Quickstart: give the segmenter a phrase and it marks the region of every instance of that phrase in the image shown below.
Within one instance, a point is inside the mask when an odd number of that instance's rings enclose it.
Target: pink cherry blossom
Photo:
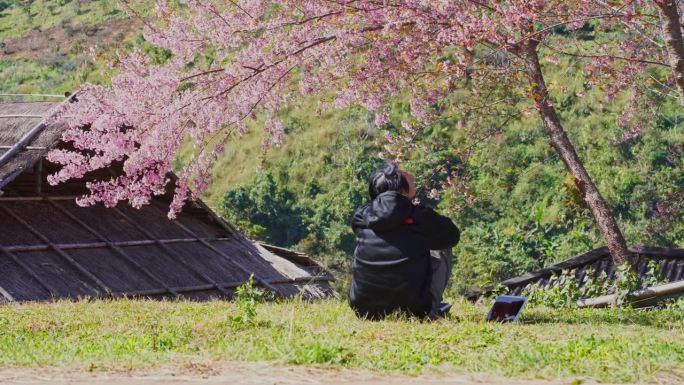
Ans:
[[[512,88],[524,86],[518,72],[525,64],[519,50],[523,43],[533,41],[539,44],[539,50],[551,50],[550,62],[563,55],[585,55],[592,68],[586,72],[590,82],[610,84],[609,96],[627,87],[649,63],[630,59],[658,60],[659,48],[650,43],[656,30],[645,16],[653,13],[649,2],[635,1],[617,10],[599,1],[513,0],[509,1],[345,0],[237,0],[228,2],[188,0],[181,9],[163,0],[156,3],[156,19],[145,21],[145,38],[153,45],[172,53],[166,63],[155,63],[142,52],[134,51],[119,57],[119,73],[108,87],[87,84],[80,89],[77,102],[69,104],[53,118],[70,124],[63,138],[74,149],[52,151],[48,158],[63,168],[49,178],[50,183],[59,183],[120,164],[124,173],[115,178],[88,182],[90,193],[78,201],[85,205],[101,202],[110,207],[123,200],[137,207],[149,203],[152,196],[164,193],[171,183],[168,176],[180,148],[190,143],[194,150],[192,158],[179,173],[169,216],[174,217],[188,199],[196,198],[208,187],[211,166],[228,145],[245,133],[248,121],[262,121],[268,136],[264,146],[280,145],[285,139],[285,130],[278,113],[283,106],[296,106],[313,96],[319,98],[321,110],[360,105],[376,113],[374,122],[381,127],[389,123],[388,102],[398,96],[409,96],[412,121],[406,131],[417,129],[435,116],[434,104],[452,92],[454,87],[466,81]],[[597,46],[594,52],[583,52],[581,47],[549,36],[555,27],[579,28],[589,21],[598,21],[597,34],[618,26],[626,28],[626,42]],[[389,159],[397,156],[389,145],[385,154]],[[412,149],[410,135],[404,149]]]

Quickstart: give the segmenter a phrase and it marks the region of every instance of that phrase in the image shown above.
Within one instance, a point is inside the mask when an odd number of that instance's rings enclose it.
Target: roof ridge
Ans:
[[[45,111],[42,116],[40,121],[29,130],[23,134],[19,140],[11,146],[12,147],[0,155],[0,169],[10,163],[10,161],[23,151],[25,147],[35,140],[37,136],[41,134],[48,126],[45,122],[45,118],[48,114],[49,111]],[[0,190],[15,178],[19,174],[14,170],[10,170],[10,172],[4,179],[0,179]],[[55,102],[53,108],[59,105],[73,101],[78,93],[76,92],[69,96],[66,100],[59,102]],[[42,156],[42,152],[39,156],[29,160],[23,167],[24,168],[33,166]],[[21,102],[17,103],[7,102],[9,103],[0,103],[0,105],[5,104],[25,104]],[[53,103],[51,102],[43,102],[46,103]]]
[[[33,100],[35,101],[4,101],[0,102],[0,104],[31,104],[42,103],[59,104],[64,102],[64,100],[62,101],[57,101],[37,100],[39,101]]]

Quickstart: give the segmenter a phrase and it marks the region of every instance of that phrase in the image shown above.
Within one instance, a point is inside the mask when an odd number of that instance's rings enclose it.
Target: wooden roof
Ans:
[[[138,296],[151,297],[180,297],[196,299],[231,296],[237,286],[244,284],[253,273],[256,284],[281,296],[301,294],[306,298],[321,298],[335,294],[328,283],[334,279],[325,269],[303,254],[250,241],[216,215],[201,202],[193,202],[173,221],[166,217],[171,198],[169,194],[153,198],[153,203],[137,210],[124,203],[110,210],[101,205],[85,208],[76,205],[74,198],[86,192],[83,181],[73,181],[57,186],[48,186],[44,177],[58,168],[42,158],[48,148],[61,144],[59,140],[63,127],[41,124],[42,119],[36,116],[48,112],[56,103],[0,103],[0,156],[10,150],[15,153],[0,164],[0,187],[3,191],[0,204],[0,302],[15,302],[64,298]],[[33,129],[32,138],[19,146],[15,146]]]
[[[48,148],[55,145],[59,140],[64,127],[59,125],[43,125],[43,118],[51,109],[57,106],[60,102],[13,102],[9,103],[0,103],[0,190],[24,170],[30,167],[47,152]]]
[[[615,266],[606,247],[602,247],[574,257],[565,261],[516,277],[504,281],[499,284],[507,287],[509,294],[519,295],[529,289],[532,285],[537,284],[542,287],[550,287],[553,283],[550,278],[554,275],[560,275],[563,271],[568,270],[575,274],[581,287],[590,278],[589,271],[595,276],[605,273],[609,279],[615,279]],[[637,261],[636,265],[638,274],[645,275],[648,270],[648,264],[651,260],[657,263],[660,275],[672,282],[684,280],[684,249],[635,246],[628,249],[636,255]],[[473,301],[483,295],[491,293],[493,287],[488,287],[480,291],[472,293],[468,296]]]

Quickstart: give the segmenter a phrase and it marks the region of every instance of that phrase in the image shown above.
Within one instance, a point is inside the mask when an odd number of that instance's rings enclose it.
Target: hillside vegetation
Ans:
[[[405,167],[416,174],[423,200],[451,216],[464,233],[456,252],[454,291],[458,293],[555,262],[603,245],[589,214],[557,156],[550,147],[541,122],[535,114],[523,113],[506,122],[492,120],[484,126],[501,130],[471,130],[467,118],[450,116],[447,111],[433,124],[415,134],[417,147],[405,156]],[[361,108],[319,113],[314,99],[298,110],[285,109],[282,113],[289,139],[281,148],[263,149],[259,122],[252,125],[249,133],[229,145],[227,153],[214,168],[215,179],[205,197],[210,204],[249,235],[268,242],[305,251],[326,262],[345,282],[354,241],[348,223],[352,212],[366,199],[367,177],[381,162],[385,132],[407,135],[400,122],[409,113],[405,102],[396,100],[390,125],[381,130],[373,126],[373,117]],[[572,140],[598,186],[612,206],[629,243],[656,246],[684,247],[684,224],[681,220],[663,227],[655,217],[657,204],[667,200],[671,192],[684,188],[684,144],[683,113],[676,99],[630,90],[609,101],[604,92],[587,84],[583,63],[563,58],[560,64],[546,63],[544,67],[556,105]],[[0,2],[0,39],[6,52],[0,58],[0,92],[36,92],[59,93],[75,90],[81,82],[106,83],[111,72],[108,65],[115,62],[114,50],[140,48],[162,61],[165,53],[152,50],[145,42],[135,21],[121,23],[124,13],[116,9],[114,1],[41,0],[31,2],[4,0]],[[629,140],[620,140],[631,128],[618,125],[619,118],[635,94],[656,100],[657,110],[638,110],[645,125],[642,135]],[[453,184],[436,199],[429,198],[427,192],[451,178]],[[451,103],[479,104],[477,96],[457,94]],[[83,53],[88,47],[98,45],[100,54],[95,60]],[[36,51],[6,50],[35,42]],[[179,167],[188,154],[179,154]],[[52,35],[56,40],[41,41]]]
[[[549,145],[542,123],[534,113],[510,121],[491,136],[458,128],[459,120],[446,116],[417,134],[417,146],[406,158],[405,167],[417,175],[423,201],[447,213],[463,231],[461,243],[455,250],[456,259],[454,290],[461,293],[481,285],[529,271],[603,245],[602,240],[574,183]],[[257,149],[259,134],[253,133],[246,142],[235,142],[216,170],[216,180],[209,192],[209,201],[221,206],[223,214],[251,234],[277,244],[296,247],[318,256],[344,273],[353,247],[353,235],[348,226],[350,214],[367,199],[367,178],[382,160],[378,157],[384,142],[383,132],[373,126],[371,116],[361,109],[333,112],[318,118],[313,105],[298,111],[287,111],[285,120],[290,136],[283,148],[262,153]],[[683,114],[675,99],[658,99],[659,109],[638,138],[622,142],[618,140],[630,129],[620,127],[617,122],[630,98],[629,92],[611,101],[605,101],[602,91],[584,85],[580,64],[566,61],[562,67],[549,65],[545,68],[554,87],[555,104],[581,157],[600,190],[612,206],[630,244],[676,247],[684,246],[684,222],[676,220],[671,227],[661,227],[655,215],[658,203],[666,201],[670,193],[684,187],[682,148],[684,144]],[[402,136],[401,120],[407,113],[407,106],[397,100],[393,121],[387,130]],[[428,191],[450,177],[455,182],[436,200],[428,198]],[[568,68],[577,74],[568,77]]]
[[[136,48],[149,49],[141,35],[141,23],[137,20],[128,18],[123,10],[119,8],[117,0],[0,0],[0,92],[60,94],[73,91],[86,82],[105,84],[110,81],[112,71],[110,67],[116,64],[116,51]]]

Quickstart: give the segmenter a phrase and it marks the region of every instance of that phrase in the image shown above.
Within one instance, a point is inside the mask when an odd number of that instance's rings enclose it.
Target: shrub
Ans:
[[[524,293],[528,298],[528,305],[533,306],[543,306],[553,308],[576,307],[578,300],[593,298],[606,295],[617,294],[616,305],[622,307],[629,306],[628,296],[635,291],[648,287],[664,284],[668,280],[658,272],[658,264],[654,261],[650,261],[646,272],[640,276],[626,265],[616,267],[614,279],[609,279],[605,272],[596,275],[591,268],[587,270],[585,283],[581,286],[574,272],[567,270],[563,270],[560,275],[552,274],[547,287],[541,287],[536,283]]]
[[[230,318],[231,324],[235,327],[243,327],[257,325],[257,304],[266,298],[264,291],[254,286],[254,277],[252,273],[249,278],[248,282],[238,287],[236,291],[236,300],[238,304],[239,312]]]

